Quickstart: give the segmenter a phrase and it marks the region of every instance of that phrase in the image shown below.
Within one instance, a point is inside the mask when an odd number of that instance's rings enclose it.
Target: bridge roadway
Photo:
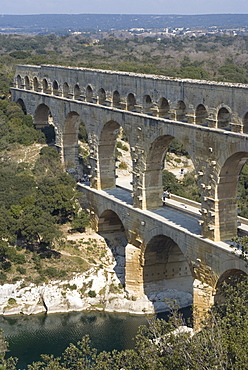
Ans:
[[[183,231],[194,235],[197,237],[202,238],[200,223],[202,219],[200,212],[201,207],[200,203],[190,201],[186,198],[176,197],[173,193],[171,199],[166,199],[166,205],[162,207],[162,200],[161,203],[161,207],[153,210],[138,210],[141,214],[146,215],[163,222],[168,225],[171,225]],[[117,187],[112,189],[99,190],[89,189],[107,198],[124,204],[132,207],[132,188],[130,184],[129,178],[117,179]],[[242,219],[243,222],[240,222],[239,229],[240,234],[244,235],[248,235],[248,220]],[[215,245],[228,251],[233,251],[230,247],[230,241],[220,241],[218,242],[214,242]],[[89,187],[89,183],[78,183],[79,188]]]
[[[202,236],[200,224],[202,217],[199,211],[200,206],[182,198],[178,201],[174,199],[167,199],[166,206],[162,206],[153,210],[142,210],[132,206],[132,192],[128,184],[129,189],[122,187],[129,183],[126,178],[123,184],[119,179],[116,188],[103,190],[91,188],[88,183],[78,183],[78,189],[86,195],[91,213],[92,219],[92,226],[101,233],[125,231],[127,242],[124,253],[125,259],[125,289],[134,300],[147,294],[150,283],[160,291],[167,287],[191,294],[193,298],[193,302],[200,316],[213,304],[217,296],[218,286],[232,275],[247,274],[245,263],[234,254],[229,241],[213,241]],[[242,225],[243,233],[248,234],[248,225]]]

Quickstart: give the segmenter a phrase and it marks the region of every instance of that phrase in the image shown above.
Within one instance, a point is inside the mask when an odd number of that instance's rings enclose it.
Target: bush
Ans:
[[[96,297],[96,292],[94,290],[90,290],[88,293],[88,295],[91,299],[92,298]]]

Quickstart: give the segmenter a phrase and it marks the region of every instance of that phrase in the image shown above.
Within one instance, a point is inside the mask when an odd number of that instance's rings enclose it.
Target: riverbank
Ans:
[[[109,312],[114,312],[127,313],[141,315],[167,311],[169,308],[168,302],[175,302],[181,307],[186,307],[192,305],[192,295],[188,293],[173,289],[166,283],[160,282],[158,290],[152,289],[148,298],[146,295],[137,299],[130,297],[124,288],[125,276],[125,239],[121,236],[115,236],[111,234],[104,238],[90,229],[89,230],[85,233],[68,234],[67,239],[76,243],[83,239],[86,246],[91,249],[92,256],[95,260],[93,265],[86,271],[82,273],[74,273],[70,279],[57,279],[46,281],[40,284],[30,283],[22,279],[12,284],[5,284],[0,287],[0,315],[14,315],[18,314],[31,315],[41,313],[60,313],[76,311],[90,311],[95,310]],[[82,253],[82,257],[84,251],[79,249],[77,257]],[[61,250],[61,254],[70,254],[65,250]],[[167,285],[167,289],[163,288]]]

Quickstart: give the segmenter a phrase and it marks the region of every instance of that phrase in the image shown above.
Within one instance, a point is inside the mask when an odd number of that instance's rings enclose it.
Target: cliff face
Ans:
[[[150,300],[145,296],[135,301],[129,299],[123,288],[120,287],[118,279],[113,269],[101,269],[93,268],[84,274],[76,275],[69,281],[54,281],[40,285],[31,284],[24,287],[21,281],[14,284],[6,284],[0,287],[0,314],[4,315],[25,314],[27,315],[45,312],[50,313],[89,310],[104,310],[110,312],[124,312],[136,314],[149,314],[169,310],[165,300],[176,300],[181,307],[186,307],[192,303],[192,296],[188,293],[179,292],[172,289],[168,289],[153,295]]]

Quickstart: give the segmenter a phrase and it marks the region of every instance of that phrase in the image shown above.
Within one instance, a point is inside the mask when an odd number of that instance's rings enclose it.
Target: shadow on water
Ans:
[[[148,325],[146,316],[135,316],[127,314],[122,314],[98,312],[72,312],[70,313],[52,314],[46,315],[22,316],[0,317],[0,327],[4,332],[5,337],[9,343],[9,350],[7,357],[13,356],[19,358],[18,369],[26,369],[28,364],[40,360],[40,354],[52,354],[59,357],[70,343],[76,344],[84,335],[89,334],[93,345],[99,352],[104,350],[109,351],[115,349],[120,351],[134,347],[134,338],[140,325]],[[182,310],[186,318],[190,317],[191,313],[190,308]],[[168,319],[168,313],[158,315],[159,318]]]

